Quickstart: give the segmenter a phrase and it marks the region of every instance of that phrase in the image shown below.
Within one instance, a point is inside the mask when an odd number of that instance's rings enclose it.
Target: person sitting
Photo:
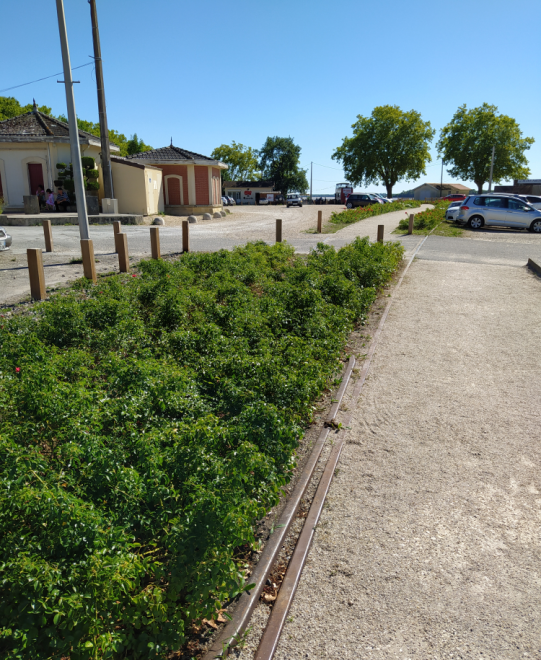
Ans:
[[[38,188],[36,192],[36,195],[38,198],[40,208],[44,208],[45,206],[45,193],[44,188],[42,185],[38,185]]]
[[[69,204],[69,198],[67,192],[63,190],[64,189],[59,186],[55,204],[57,212],[58,211],[66,212]]]
[[[55,202],[54,195],[51,189],[47,189],[46,203],[45,205],[48,211],[54,212],[55,208]]]

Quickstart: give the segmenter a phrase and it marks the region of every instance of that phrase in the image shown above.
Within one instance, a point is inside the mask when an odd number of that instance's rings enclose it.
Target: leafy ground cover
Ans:
[[[447,209],[449,205],[449,201],[440,201],[432,209],[428,209],[415,215],[414,222],[414,234],[418,234],[425,235],[433,231],[433,234],[447,236],[460,236],[464,232],[455,223],[447,221],[445,217]],[[397,229],[392,233],[404,234],[408,232],[409,218],[401,220]]]
[[[230,252],[185,255],[176,261],[142,261],[137,272],[100,278],[96,287],[85,280],[16,316],[0,319],[0,575],[0,649],[3,659],[160,658],[181,646],[190,623],[211,616],[243,588],[244,576],[235,549],[255,542],[254,526],[277,501],[294,465],[295,448],[314,411],[312,405],[340,368],[341,351],[352,328],[365,317],[379,287],[389,279],[403,256],[398,243],[373,244],[360,239],[340,250],[320,244],[308,257],[300,257],[286,244],[253,243]]]
[[[323,228],[323,233],[333,233],[349,225],[374,216],[396,211],[420,207],[422,202],[414,200],[409,200],[405,201],[401,201],[384,204],[375,204],[370,206],[344,210],[339,212],[333,212],[328,222]]]

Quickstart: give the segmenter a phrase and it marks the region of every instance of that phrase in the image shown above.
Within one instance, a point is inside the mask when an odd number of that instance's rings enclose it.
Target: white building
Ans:
[[[223,185],[225,190],[225,195],[234,198],[237,204],[244,204],[253,205],[258,204],[261,196],[274,192],[274,182],[270,181],[246,181],[240,182],[228,181],[224,181]]]
[[[38,111],[36,103],[31,112],[0,122],[0,197],[4,197],[4,212],[15,212],[23,210],[23,196],[34,194],[40,184],[55,191],[54,181],[58,178],[56,163],[71,163],[71,156],[68,125]],[[79,130],[81,157],[88,156],[94,158],[99,171],[100,190],[97,195],[100,199],[104,196],[100,154],[101,148],[100,139],[84,131]],[[111,153],[119,153],[119,148],[111,143]]]

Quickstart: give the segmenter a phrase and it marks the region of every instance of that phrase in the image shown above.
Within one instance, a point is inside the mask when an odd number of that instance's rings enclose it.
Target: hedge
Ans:
[[[332,212],[329,222],[336,224],[351,224],[367,218],[396,211],[420,207],[424,203],[416,200],[409,200],[403,202],[401,201],[382,204],[377,203],[369,206],[359,207],[353,209],[349,209],[339,212]]]
[[[380,285],[388,281],[403,256],[398,243],[373,244],[359,239],[340,250],[321,244],[307,257],[298,256],[286,243],[270,247],[262,243],[211,254],[188,254],[175,261],[142,261],[137,273],[101,277],[96,287],[86,280],[10,318],[0,318],[0,573],[0,649],[4,659],[162,658],[181,647],[192,622],[212,617],[222,605],[242,591],[245,578],[237,549],[255,542],[255,525],[277,502],[294,466],[295,449],[313,413],[313,402],[336,376],[348,334],[366,315]]]

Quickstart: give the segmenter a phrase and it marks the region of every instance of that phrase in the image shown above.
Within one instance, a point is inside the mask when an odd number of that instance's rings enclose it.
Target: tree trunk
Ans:
[[[392,193],[393,185],[391,184],[387,184],[387,183],[385,184],[386,186],[388,200],[392,198]]]
[[[478,194],[482,194],[483,192],[483,185],[485,181],[483,180],[481,181],[475,181],[476,184],[478,188]]]

